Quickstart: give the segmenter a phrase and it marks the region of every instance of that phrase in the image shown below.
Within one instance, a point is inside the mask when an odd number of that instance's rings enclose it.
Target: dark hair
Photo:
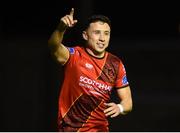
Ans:
[[[108,24],[110,27],[111,29],[111,23],[110,19],[106,16],[102,15],[94,15],[90,16],[87,20],[87,21],[84,25],[84,30],[86,30],[89,26],[90,24],[95,22],[100,21]]]

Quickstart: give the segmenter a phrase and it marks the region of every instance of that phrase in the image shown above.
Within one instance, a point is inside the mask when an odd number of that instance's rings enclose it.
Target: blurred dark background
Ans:
[[[57,124],[56,126],[59,86],[61,85],[63,73],[62,68],[52,60],[49,50],[47,46],[47,41],[53,31],[56,27],[61,17],[68,13],[73,6],[75,9],[75,17],[79,20],[78,24],[67,32],[64,40],[68,46],[73,46],[81,42],[81,26],[88,16],[92,14],[103,14],[108,16],[112,22],[112,31],[111,42],[108,50],[120,57],[124,62],[132,91],[134,106],[133,111],[126,116],[110,119],[110,131],[180,131],[180,89],[179,85],[180,79],[180,42],[179,38],[180,34],[180,14],[178,4],[169,1],[157,2],[148,1],[144,2],[117,1],[87,0],[65,1],[67,0],[55,1],[43,1],[27,0],[25,1],[5,1],[1,4],[0,25],[0,118],[0,131],[57,131]],[[114,92],[111,100],[116,100]]]

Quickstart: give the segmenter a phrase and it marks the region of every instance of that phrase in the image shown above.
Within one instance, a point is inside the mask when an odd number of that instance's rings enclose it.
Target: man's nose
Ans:
[[[101,34],[99,38],[100,41],[105,41],[105,39],[104,35]]]

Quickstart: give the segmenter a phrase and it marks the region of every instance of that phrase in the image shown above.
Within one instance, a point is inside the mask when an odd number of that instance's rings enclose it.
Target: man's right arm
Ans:
[[[57,28],[52,34],[48,42],[49,47],[51,51],[51,53],[53,57],[54,59],[55,57],[55,60],[61,64],[65,64],[69,57],[69,53],[67,48],[62,44],[62,40],[63,40],[64,33],[66,29],[65,26],[63,29],[62,25],[63,25],[61,21],[59,25]]]
[[[69,57],[69,52],[67,48],[62,44],[63,37],[65,32],[68,27],[73,27],[77,22],[78,21],[73,19],[74,10],[73,7],[69,15],[67,15],[61,18],[60,22],[58,26],[54,32],[52,34],[49,40],[48,39],[48,44],[50,48],[52,55],[55,59],[58,62],[63,65],[64,64],[65,64]]]

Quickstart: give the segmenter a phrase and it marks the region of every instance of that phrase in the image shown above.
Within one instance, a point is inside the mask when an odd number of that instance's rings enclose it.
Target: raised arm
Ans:
[[[74,13],[74,9],[72,7],[70,14],[66,15],[60,19],[60,23],[59,24],[55,30],[52,34],[48,41],[48,44],[50,48],[52,56],[54,57],[56,61],[63,65],[64,64],[65,64],[69,57],[69,53],[67,48],[62,44],[63,38],[65,32],[68,27],[73,27],[77,22],[77,20],[74,20],[73,17]]]

